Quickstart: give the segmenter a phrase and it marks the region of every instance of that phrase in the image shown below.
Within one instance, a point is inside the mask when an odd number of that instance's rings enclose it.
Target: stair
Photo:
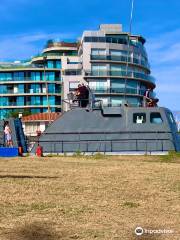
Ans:
[[[2,119],[0,122],[0,147],[3,147],[4,145],[4,122]]]
[[[10,128],[12,133],[11,132],[13,144],[13,148],[5,148],[4,133],[4,120],[0,120],[0,156],[4,156],[4,155],[8,157],[11,156],[19,156],[17,155],[18,151],[18,147],[20,147],[20,145],[23,149],[23,152],[26,153],[27,153],[27,148],[25,136],[23,130],[22,123],[20,119],[15,119],[11,118],[6,120],[10,123],[9,124]]]

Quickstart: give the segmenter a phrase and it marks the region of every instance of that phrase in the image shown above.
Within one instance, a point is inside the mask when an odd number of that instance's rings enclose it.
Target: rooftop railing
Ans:
[[[78,47],[78,43],[76,42],[71,43],[67,42],[62,42],[64,41],[60,42],[57,42],[53,40],[50,40],[50,42],[49,40],[45,46],[45,48],[58,47],[70,47],[77,48]]]

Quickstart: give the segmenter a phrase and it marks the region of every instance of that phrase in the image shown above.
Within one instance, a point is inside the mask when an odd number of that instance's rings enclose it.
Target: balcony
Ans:
[[[121,77],[126,78],[139,79],[147,81],[152,83],[155,84],[155,78],[149,75],[147,75],[143,73],[131,71],[111,71],[103,70],[91,71],[87,71],[86,69],[85,73],[85,77]]]
[[[52,83],[57,82],[55,83],[59,82],[60,83],[62,79],[60,78],[50,79],[49,80],[47,76],[46,80],[42,79],[43,78],[39,79],[33,79],[29,77],[30,78],[23,77],[25,78],[14,78],[0,79],[0,84],[3,83],[7,84],[11,83],[11,84],[19,82],[22,83],[31,82],[46,83],[44,82]]]
[[[130,88],[116,88],[110,87],[112,88],[91,88],[91,91],[96,94],[126,94],[139,95],[143,96],[145,91],[144,89]]]
[[[94,61],[108,61],[123,62],[140,65],[146,68],[150,69],[150,67],[149,63],[146,62],[142,60],[137,58],[133,58],[125,56],[121,56],[105,55],[91,55],[91,60]]]

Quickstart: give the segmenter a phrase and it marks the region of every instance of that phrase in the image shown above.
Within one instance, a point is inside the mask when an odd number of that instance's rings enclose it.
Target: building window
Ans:
[[[47,61],[47,68],[54,68],[54,62],[52,61]]]
[[[78,84],[81,83],[79,81],[75,81],[73,82],[69,82],[69,91],[74,91],[78,88]]]
[[[31,79],[34,80],[41,80],[40,76],[40,72],[31,72]]]
[[[140,124],[146,123],[146,114],[144,113],[134,113],[133,116],[133,123]]]
[[[16,81],[23,81],[24,79],[24,72],[14,72],[13,75],[13,79]]]
[[[92,55],[105,55],[106,53],[106,49],[92,49],[91,52]]]
[[[81,70],[65,70],[64,74],[66,75],[70,75],[68,76],[73,75],[81,75]]]
[[[61,61],[56,61],[56,68],[61,69],[62,68]]]
[[[103,93],[108,91],[108,87],[107,82],[106,80],[100,80],[100,82],[98,78],[98,81],[90,81],[89,84],[90,89],[95,93]]]
[[[123,97],[112,97],[111,100],[111,105],[114,107],[118,106],[116,107],[118,107],[122,105],[123,101]]]
[[[46,73],[45,77],[43,74],[43,79],[45,79],[47,81],[55,81],[55,72],[46,72]]]
[[[140,98],[136,97],[131,97],[130,96],[126,97],[126,98],[128,105],[134,107],[141,106],[141,103]]]
[[[156,112],[158,113],[150,113],[150,122],[156,124],[161,124],[163,121],[160,113]]]
[[[112,50],[114,49],[110,50],[110,55],[115,56],[127,56],[128,55],[128,51],[118,50]]]
[[[12,78],[12,73],[0,73],[0,81],[9,81],[10,80],[11,82]]]

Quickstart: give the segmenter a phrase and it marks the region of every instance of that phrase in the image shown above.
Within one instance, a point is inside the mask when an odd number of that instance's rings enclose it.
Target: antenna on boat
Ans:
[[[125,85],[125,89],[124,100],[126,100],[127,86],[128,69],[129,63],[130,47],[130,38],[132,30],[132,22],[133,18],[134,6],[134,0],[132,0],[131,3],[131,9],[130,18],[129,27],[129,31],[127,40],[128,46],[127,57],[126,68],[126,72]]]

